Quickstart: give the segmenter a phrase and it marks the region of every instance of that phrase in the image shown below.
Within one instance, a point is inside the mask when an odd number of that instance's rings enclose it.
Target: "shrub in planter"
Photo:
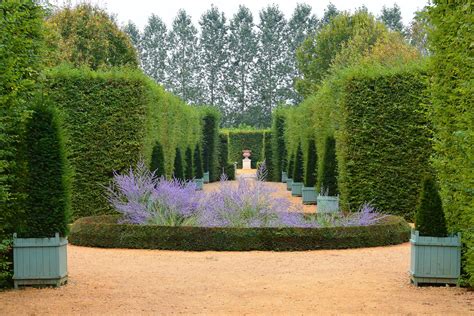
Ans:
[[[339,198],[337,195],[338,191],[337,186],[336,170],[337,166],[335,150],[335,139],[331,136],[327,136],[325,143],[325,149],[323,159],[321,176],[320,181],[320,193],[317,198],[318,209],[317,210],[318,213],[331,213],[339,211]]]
[[[272,139],[273,169],[274,181],[279,181],[286,182],[286,178],[279,179],[280,173],[283,177],[284,172],[288,176],[287,169],[287,152],[285,140],[285,128],[286,114],[283,108],[280,107],[275,110],[273,114],[272,131]]]
[[[184,173],[183,162],[181,152],[182,151],[178,148],[177,147],[176,151],[174,163],[174,169],[173,174],[174,178],[178,179],[179,180],[184,180],[185,178]]]
[[[215,108],[209,107],[205,107],[203,110],[203,116],[202,133],[203,137],[202,142],[202,148],[203,166],[205,174],[204,179],[212,182],[217,180],[220,175],[218,163],[219,140],[218,137],[218,129],[220,118],[219,112]]]
[[[303,185],[304,163],[303,158],[303,154],[302,150],[301,143],[299,143],[297,148],[294,167],[292,181],[293,179],[292,186],[292,195],[295,196],[301,196],[302,192],[301,192]]]
[[[67,256],[66,251],[69,213],[70,205],[70,195],[69,176],[59,118],[55,109],[43,105],[35,107],[31,118],[27,123],[25,141],[27,177],[27,208],[26,229],[20,236],[14,235],[13,245],[14,251],[14,281],[15,287],[22,285],[37,285],[46,284],[59,285],[67,281]]]
[[[267,175],[267,181],[273,181],[275,178],[274,171],[274,167],[272,149],[272,132],[270,131],[265,131],[264,136],[264,155],[268,174]]]
[[[158,142],[154,145],[152,152],[150,167],[150,170],[152,170],[158,178],[165,175],[165,173],[164,154],[162,145]]]
[[[193,156],[192,151],[190,147],[187,147],[185,154],[186,165],[185,170],[185,179],[188,180],[192,180],[194,176],[193,169]]]
[[[442,204],[434,178],[430,174],[423,179],[422,189],[419,200],[415,220],[415,231],[412,232],[411,245],[411,265],[410,270],[412,282],[416,285],[420,283],[457,283],[460,273],[461,240],[460,235],[447,237],[447,229]]]
[[[302,191],[302,196],[303,204],[316,204],[317,200],[317,193],[315,188],[316,182],[317,155],[315,139],[311,138],[308,143],[308,147],[305,172],[304,185]]]
[[[194,181],[198,190],[202,190],[204,181],[203,177],[203,173],[202,158],[201,151],[199,145],[196,145],[193,156],[194,164],[193,162],[195,180]]]
[[[286,182],[287,184],[287,190],[290,191],[292,187],[292,184],[293,180],[291,177],[293,176],[294,168],[294,159],[295,159],[293,155],[291,155],[288,162],[287,171],[288,177]]]

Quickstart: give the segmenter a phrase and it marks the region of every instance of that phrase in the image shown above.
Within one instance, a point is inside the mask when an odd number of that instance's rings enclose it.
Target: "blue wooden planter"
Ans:
[[[288,178],[287,173],[282,171],[281,176],[281,182],[285,183],[286,182]]]
[[[292,182],[294,181],[290,178],[287,178],[287,182],[286,180],[287,186],[287,190],[290,191],[291,191],[292,187]]]
[[[194,179],[194,182],[196,186],[196,190],[201,190],[203,189],[204,179],[202,178],[200,179]]]
[[[460,273],[461,247],[461,234],[449,237],[436,237],[420,236],[418,231],[412,230],[410,242],[411,244],[411,260],[410,269],[411,281],[417,286],[421,283],[457,284]]]
[[[292,196],[301,196],[302,194],[303,183],[301,182],[292,182],[292,186],[291,190],[292,192]]]
[[[13,250],[14,272],[13,280],[15,288],[25,285],[50,285],[59,286],[66,283],[68,274],[67,269],[67,238],[60,237],[57,232],[54,238],[17,238],[16,234],[13,235]]]
[[[210,172],[204,172],[203,175],[203,181],[204,183],[208,183],[210,182],[209,173]]]
[[[335,213],[339,212],[339,197],[337,196],[324,196],[318,195],[317,198],[317,214]]]
[[[317,193],[314,187],[304,187],[303,185],[302,192],[302,202],[307,205],[310,204],[316,204],[317,202]]]

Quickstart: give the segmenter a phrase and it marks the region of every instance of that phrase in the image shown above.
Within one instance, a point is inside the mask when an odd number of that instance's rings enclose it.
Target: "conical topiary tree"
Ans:
[[[194,175],[196,179],[202,179],[203,177],[203,171],[202,158],[201,151],[199,145],[196,145],[194,152]]]
[[[176,148],[176,151],[174,163],[174,173],[173,171],[174,178],[178,179],[179,180],[184,180],[184,174],[183,161],[181,153],[181,150],[178,148]]]
[[[304,182],[304,186],[307,187],[313,187],[316,185],[317,163],[318,160],[315,140],[312,137],[309,141],[308,146],[307,158],[306,163],[306,169]]]
[[[301,144],[300,142],[297,149],[295,158],[294,163],[293,178],[293,182],[299,183],[303,182],[304,166],[303,154]]]
[[[52,237],[57,233],[63,236],[67,235],[70,206],[70,185],[68,167],[58,114],[55,109],[45,106],[38,106],[33,109],[32,118],[27,122],[25,145],[27,175],[27,196],[26,205],[28,212],[26,219],[26,232],[23,237],[45,238]]]
[[[294,168],[294,155],[291,154],[288,160],[287,171],[288,178],[291,178],[293,176]]]
[[[190,180],[193,179],[194,174],[193,169],[193,155],[192,151],[190,147],[187,147],[185,154],[186,167],[185,168],[185,176],[186,180]]]
[[[150,167],[150,170],[154,172],[156,176],[160,177],[165,175],[165,171],[164,156],[162,145],[158,142],[154,145],[152,152]]]
[[[435,180],[431,175],[424,176],[415,217],[415,228],[419,231],[421,236],[441,237],[445,237],[447,234],[446,222],[442,206],[442,202],[439,194]]]
[[[319,182],[319,186],[322,194],[326,194],[330,196],[335,196],[338,194],[337,181],[337,167],[335,147],[335,140],[333,136],[327,136],[325,143],[325,149],[322,164],[321,177]]]

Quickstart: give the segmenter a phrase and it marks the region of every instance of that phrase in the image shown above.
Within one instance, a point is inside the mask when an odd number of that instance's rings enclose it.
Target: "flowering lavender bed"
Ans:
[[[356,212],[334,215],[306,216],[302,213],[302,207],[293,205],[286,198],[276,198],[272,195],[273,191],[263,180],[264,174],[264,165],[259,171],[257,180],[247,179],[241,179],[236,184],[228,181],[223,174],[218,191],[208,193],[197,191],[194,183],[158,178],[148,170],[144,163],[140,162],[135,169],[131,168],[128,173],[124,174],[115,173],[113,181],[108,190],[109,201],[118,212],[122,215],[118,222],[126,224],[172,226],[256,228],[261,227],[289,227],[310,228],[333,227],[366,226],[373,225],[383,220],[386,216],[375,211],[373,207],[366,203]]]

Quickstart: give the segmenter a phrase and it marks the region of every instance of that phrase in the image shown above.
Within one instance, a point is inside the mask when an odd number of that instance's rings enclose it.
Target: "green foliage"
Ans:
[[[203,177],[203,169],[202,156],[201,151],[199,145],[196,145],[195,148],[193,156],[194,176],[198,179],[202,179]]]
[[[251,156],[250,156],[252,168],[256,168],[256,163],[263,160],[264,142],[264,134],[266,130],[248,130],[230,129],[225,131],[228,135],[229,161],[232,163],[237,161],[238,168],[242,168],[242,150],[247,149],[251,150]]]
[[[281,180],[281,172],[287,170],[286,158],[287,160],[287,153],[285,139],[285,122],[286,118],[284,108],[277,108],[273,113],[272,133],[273,137],[272,137],[273,169],[273,180],[277,182]]]
[[[272,149],[273,145],[272,140],[272,131],[265,131],[264,134],[264,159],[266,163],[267,177],[267,181],[272,181],[276,177],[274,173],[274,169],[273,156]]]
[[[296,152],[294,169],[292,175],[293,182],[299,183],[303,182],[304,170],[304,166],[303,153],[302,149],[301,144],[298,144],[298,146]]]
[[[0,1],[0,148],[0,232],[4,229],[9,234],[17,230],[19,225],[18,207],[24,199],[15,188],[18,181],[18,147],[25,120],[29,115],[28,106],[33,100],[38,87],[38,83],[46,53],[44,38],[43,17],[44,13],[41,7],[34,1]]]
[[[193,155],[192,151],[190,147],[188,147],[186,148],[185,157],[185,161],[186,163],[184,175],[186,180],[190,180],[193,179],[194,175],[193,159]]]
[[[332,18],[328,24],[320,29],[316,34],[307,38],[298,50],[296,55],[299,70],[302,75],[296,82],[296,88],[299,93],[305,97],[313,94],[316,88],[329,72],[333,60],[349,40],[360,33],[364,33],[364,40],[369,46],[374,45],[378,38],[387,33],[386,27],[380,22],[376,21],[374,17],[365,10],[359,10],[352,15],[345,12],[339,14]]]
[[[341,100],[338,104],[336,121],[340,128],[336,131],[339,175],[338,179],[341,196],[341,204],[343,208],[350,208],[371,200],[373,205],[381,210],[412,219],[416,208],[422,178],[429,168],[429,158],[432,152],[427,121],[421,105],[426,87],[423,66],[407,65],[402,67],[382,68],[363,68],[349,70],[341,82]]]
[[[65,62],[77,67],[83,66],[87,66],[93,69],[97,69],[105,67],[121,66],[125,65],[137,68],[138,64],[137,54],[127,34],[120,29],[114,20],[105,10],[87,3],[82,3],[73,8],[66,7],[56,12],[46,20],[46,25],[53,34],[51,39],[52,45],[57,48],[57,55],[53,63],[58,64]]]
[[[174,163],[173,173],[173,177],[179,180],[184,180],[185,178],[184,170],[183,165],[183,159],[181,154],[181,150],[178,148],[177,147],[176,151]]]
[[[163,149],[162,145],[158,142],[156,142],[156,143],[153,147],[150,166],[150,170],[154,172],[157,177],[160,177],[165,175],[165,169],[164,156]]]
[[[396,31],[402,33],[404,29],[400,7],[395,3],[393,7],[392,8],[388,8],[385,6],[383,6],[381,14],[379,18],[380,21],[384,23],[387,27],[389,29],[392,31]]]
[[[218,162],[219,156],[219,137],[218,139],[220,117],[219,113],[215,108],[211,107],[204,107],[203,110],[202,138],[203,154],[203,161],[204,171],[209,172],[210,182],[218,180],[220,175]]]
[[[292,178],[293,174],[294,174],[295,166],[295,155],[290,154],[290,156],[288,160],[287,172],[288,178]]]
[[[221,174],[223,173],[227,175],[228,180],[234,180],[235,178],[235,169],[234,164],[229,162],[228,159],[229,154],[228,153],[228,134],[224,132],[220,132],[219,135],[220,144],[219,159],[219,170]]]
[[[314,139],[315,138],[311,138],[308,143],[308,148],[306,156],[305,177],[304,182],[304,186],[307,187],[315,187],[316,183],[316,175],[318,174],[317,170],[318,160],[316,147],[316,143]]]
[[[74,218],[96,214],[104,214],[112,212],[102,188],[108,185],[114,170],[122,172],[142,158],[149,166],[154,146],[159,142],[163,148],[165,173],[168,177],[172,176],[176,147],[183,151],[189,146],[193,147],[201,140],[201,114],[198,109],[185,105],[182,101],[165,91],[140,72],[120,70],[108,72],[72,69],[61,67],[48,72],[44,90],[53,102],[64,112],[65,129],[68,137],[67,148],[70,155],[70,162],[74,170],[72,204]]]
[[[472,22],[474,3],[467,1],[452,1],[448,2],[436,0],[433,6],[428,8],[428,24],[432,25],[429,35],[430,49],[432,53],[430,69],[431,86],[430,91],[432,98],[428,109],[434,131],[434,165],[440,185],[440,194],[442,199],[449,232],[461,232],[464,246],[463,251],[462,264],[465,282],[474,288],[474,175],[474,112],[471,104],[474,97],[472,50],[473,37]]]
[[[335,196],[338,194],[337,173],[336,148],[336,142],[333,136],[327,136],[325,143],[325,147],[320,176],[318,183],[318,187],[320,188],[320,192],[326,195],[331,196]]]
[[[420,194],[416,211],[415,220],[415,228],[419,231],[421,236],[442,237],[446,237],[447,233],[446,223],[441,200],[436,183],[432,175],[427,175],[423,180],[422,188]]]
[[[398,244],[409,241],[410,227],[402,218],[394,216],[387,217],[385,221],[373,226],[363,226],[320,228],[311,229],[305,228],[232,228],[210,227],[185,227],[181,226],[167,227],[152,225],[135,225],[117,224],[118,216],[97,216],[78,219],[73,225],[69,238],[70,244],[83,246],[107,248],[129,248],[197,251],[213,250],[218,251],[238,251],[261,250],[286,251],[325,249],[336,249],[370,247]]]
[[[12,280],[13,274],[12,263],[13,259],[12,242],[12,237],[5,238],[0,230],[0,289],[4,288],[11,287]]]
[[[65,237],[67,235],[70,210],[70,181],[61,127],[57,111],[51,107],[45,106],[35,106],[31,119],[27,122],[25,141],[27,164],[27,196],[26,205],[27,209],[26,224],[26,232],[22,233],[22,237],[46,238],[53,237],[56,232]]]

